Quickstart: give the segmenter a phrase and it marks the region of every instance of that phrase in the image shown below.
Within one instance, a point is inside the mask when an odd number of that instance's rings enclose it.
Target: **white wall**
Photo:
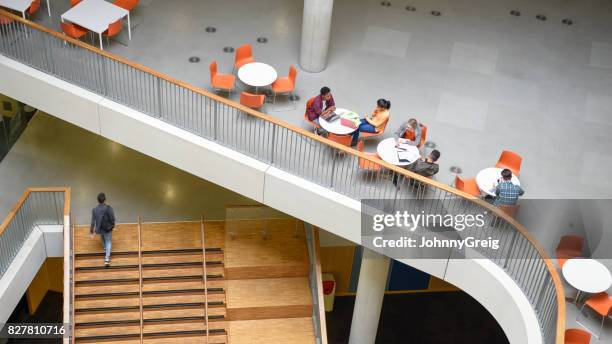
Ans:
[[[165,123],[51,77],[43,73],[0,56],[0,75],[9,76],[0,78],[0,92],[36,107],[48,113],[155,158],[301,219],[357,244],[361,244],[361,206],[359,202],[312,183]],[[402,261],[427,273],[446,280],[467,291],[491,311],[503,307],[504,313],[497,320],[513,343],[538,343],[539,330],[533,309],[523,307],[524,296],[507,276],[483,266],[457,263],[449,264],[449,259],[413,259]],[[505,289],[497,294],[504,297],[502,304],[499,299],[489,296],[491,287]],[[471,279],[459,278],[469,272]]]
[[[29,286],[47,257],[59,257],[63,256],[63,230],[61,226],[43,226],[34,229],[26,241],[9,267],[0,280],[0,319],[0,323],[5,323]]]

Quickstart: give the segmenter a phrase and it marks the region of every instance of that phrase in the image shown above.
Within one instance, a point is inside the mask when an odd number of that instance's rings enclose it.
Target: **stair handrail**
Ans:
[[[0,244],[4,248],[0,253],[0,277],[1,279],[36,226],[49,224],[62,225],[63,229],[63,251],[64,257],[71,257],[72,253],[71,220],[71,191],[69,187],[27,187],[0,225]],[[63,343],[68,344],[73,336],[74,327],[72,323],[74,319],[70,310],[71,306],[74,302],[74,293],[71,283],[74,268],[72,259],[64,259],[63,268],[64,277],[63,286],[65,291],[62,305],[63,311],[63,326],[72,326],[72,328],[63,327],[66,332],[63,338]]]
[[[140,318],[139,327],[140,334],[139,335],[140,343],[142,344],[144,339],[144,322],[143,299],[143,284],[142,261],[142,241],[141,218],[138,214],[137,223],[138,247],[138,261],[139,283],[139,314]]]
[[[205,229],[204,220],[204,216],[205,215],[201,214],[200,219],[200,227],[201,235],[203,263],[202,262],[203,268],[203,281],[204,287],[205,305],[205,324],[206,336],[207,344],[209,341],[209,322],[208,299],[208,294],[207,275],[207,271],[206,248]]]
[[[527,230],[510,216],[494,206],[471,195],[434,180],[422,176],[363,153],[319,136],[281,120],[249,108],[221,97],[206,90],[192,85],[142,65],[61,34],[41,25],[22,18],[4,10],[0,10],[0,15],[13,19],[13,24],[18,23],[42,33],[53,37],[72,46],[84,49],[98,56],[104,57],[118,63],[129,67],[163,81],[197,94],[201,95],[215,102],[215,109],[221,104],[270,124],[274,130],[278,128],[283,129],[299,138],[306,139],[355,158],[362,159],[386,169],[385,173],[405,179],[412,179],[430,188],[470,202],[484,209],[506,223],[523,236],[536,251],[540,258],[544,263],[548,272],[547,278],[553,283],[556,305],[554,337],[554,341],[560,344],[564,342],[565,322],[565,302],[563,288],[559,275],[550,258],[541,246]]]

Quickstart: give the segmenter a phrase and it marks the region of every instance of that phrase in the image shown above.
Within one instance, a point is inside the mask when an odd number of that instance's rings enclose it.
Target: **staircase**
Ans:
[[[99,237],[90,238],[86,226],[75,227],[74,235],[75,251],[74,292],[75,339],[77,343],[107,342],[118,343],[216,343],[314,343],[311,290],[309,286],[307,250],[303,231],[296,231],[296,222],[292,218],[265,222],[270,226],[265,235],[261,234],[260,222],[243,222],[238,231],[226,234],[224,221],[127,224],[118,224],[113,234],[113,250],[111,267],[104,267],[101,241]]]

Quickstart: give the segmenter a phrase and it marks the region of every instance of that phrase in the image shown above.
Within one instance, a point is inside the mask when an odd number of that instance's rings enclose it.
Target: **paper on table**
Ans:
[[[406,151],[399,151],[397,152],[398,156],[398,160],[401,162],[410,162],[410,153]]]

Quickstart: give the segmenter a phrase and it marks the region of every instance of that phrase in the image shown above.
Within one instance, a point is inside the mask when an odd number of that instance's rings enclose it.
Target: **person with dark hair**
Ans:
[[[354,146],[358,143],[360,132],[376,133],[382,130],[389,119],[389,112],[391,104],[389,100],[383,99],[382,98],[377,100],[377,104],[376,107],[372,113],[366,115],[364,119],[361,119],[358,127],[352,135],[352,140],[351,145]]]
[[[428,156],[422,157],[413,163],[405,167],[408,170],[415,173],[425,177],[431,177],[439,172],[439,166],[437,162],[440,157],[441,153],[437,150],[433,150]],[[393,184],[399,189],[398,180],[398,176],[396,173],[393,178]]]
[[[110,258],[112,247],[112,231],[115,225],[115,217],[113,209],[111,206],[106,204],[106,197],[104,193],[99,193],[97,197],[98,205],[92,209],[92,216],[90,230],[90,235],[99,234],[101,238],[103,250],[105,251],[105,266],[110,266]]]
[[[502,178],[499,180],[495,190],[496,195],[493,204],[497,206],[508,205],[514,205],[518,202],[518,198],[524,194],[524,190],[519,186],[512,183],[512,174],[511,170],[507,169],[503,169],[501,173]]]
[[[422,129],[420,125],[415,118],[410,118],[409,120],[401,125],[395,133],[394,136],[396,140],[396,145],[401,143],[415,146],[419,145],[421,141]]]
[[[324,86],[320,90],[320,94],[313,98],[311,105],[307,108],[306,112],[308,117],[310,121],[315,121],[318,125],[318,118],[323,115],[327,115],[327,114],[332,112],[336,109],[334,100],[329,87]]]

